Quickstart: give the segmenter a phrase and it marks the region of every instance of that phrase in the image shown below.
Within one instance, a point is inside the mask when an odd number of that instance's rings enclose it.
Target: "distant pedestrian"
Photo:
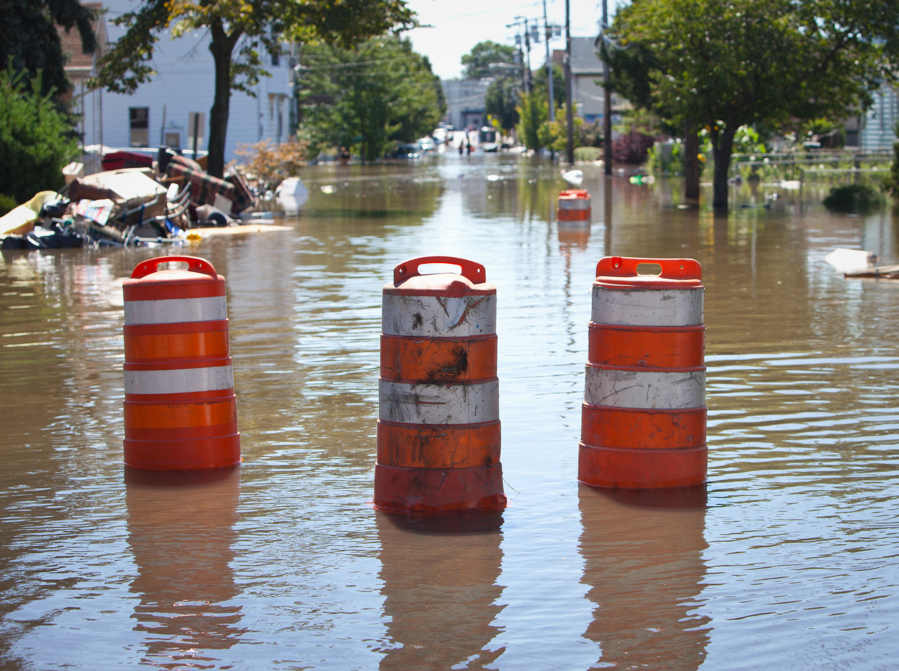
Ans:
[[[339,160],[341,165],[346,166],[350,158],[350,154],[346,147],[341,147],[339,154]]]
[[[466,147],[467,155],[471,156],[470,155],[472,151],[472,147],[470,139],[468,139],[466,145]]]
[[[464,140],[460,140],[458,151],[460,156],[463,155],[465,141]]]

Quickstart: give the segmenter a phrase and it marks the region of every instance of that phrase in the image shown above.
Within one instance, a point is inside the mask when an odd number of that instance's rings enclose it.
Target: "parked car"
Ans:
[[[436,145],[433,139],[428,137],[417,139],[417,144],[422,152],[423,153],[430,151],[434,151],[436,149]]]
[[[401,144],[392,152],[386,158],[401,159],[417,159],[421,157],[421,152],[420,147],[416,144]]]

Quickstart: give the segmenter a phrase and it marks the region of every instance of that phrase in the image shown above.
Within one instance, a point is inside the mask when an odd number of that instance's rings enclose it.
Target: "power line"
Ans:
[[[538,4],[537,2],[533,2],[527,4],[510,7],[463,14],[435,17],[435,19],[445,19],[462,18],[502,12],[506,12],[527,7],[532,7]]]

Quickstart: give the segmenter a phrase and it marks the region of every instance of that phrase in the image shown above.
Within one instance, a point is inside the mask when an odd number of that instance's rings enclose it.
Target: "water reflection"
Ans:
[[[234,558],[235,523],[240,489],[240,467],[204,472],[160,473],[126,469],[126,499],[128,514],[128,543],[138,569],[138,576],[131,584],[131,591],[140,596],[140,604],[134,609],[135,631],[144,633],[145,653],[142,662],[166,668],[215,668],[216,651],[230,649],[247,630],[240,627],[241,607],[227,603],[238,594],[230,564]]]
[[[377,512],[376,519],[380,546],[382,593],[385,597],[384,612],[389,619],[388,632],[396,647],[387,651],[380,665],[380,670],[437,669],[463,668],[480,669],[492,664],[502,651],[485,649],[499,631],[492,623],[502,609],[497,603],[503,588],[496,584],[501,568],[502,558],[500,525],[502,520],[501,514],[468,518],[461,516],[411,519]]]
[[[558,236],[560,252],[565,256],[569,255],[573,251],[583,251],[587,247],[590,237],[590,221],[583,222],[568,222],[568,224],[561,222],[557,223]],[[570,225],[575,223],[580,225]]]
[[[310,201],[303,213],[302,220],[330,219],[351,220],[362,220],[370,226],[378,221],[391,225],[419,224],[435,213],[444,191],[444,184],[435,169],[423,166],[415,172],[394,166],[378,166],[358,166],[354,166],[347,172],[332,166],[303,177],[310,190]],[[414,179],[397,179],[397,172],[406,174]]]
[[[661,491],[600,491],[581,485],[579,489],[579,505],[583,528],[578,549],[585,562],[582,582],[589,585],[588,599],[597,604],[593,619],[584,636],[598,643],[602,648],[601,667],[667,669],[686,671],[698,669],[704,660],[709,639],[709,618],[692,614],[706,571],[701,554],[708,546],[704,538],[706,487]]]

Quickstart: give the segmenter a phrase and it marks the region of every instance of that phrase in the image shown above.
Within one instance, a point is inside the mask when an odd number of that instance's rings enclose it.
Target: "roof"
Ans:
[[[572,48],[571,71],[574,76],[597,76],[603,73],[603,65],[595,50],[595,38],[589,37],[571,37]],[[554,64],[563,65],[565,50],[553,50],[552,57]]]
[[[105,49],[107,41],[105,22],[102,14],[92,21],[91,24],[97,38],[98,50],[94,55],[83,53],[80,34],[76,28],[67,31],[58,25],[57,30],[60,37],[62,53],[68,57],[64,70],[70,79],[80,79],[89,77],[93,75],[95,57],[101,56]],[[82,2],[83,7],[103,11],[103,4],[99,2]]]

